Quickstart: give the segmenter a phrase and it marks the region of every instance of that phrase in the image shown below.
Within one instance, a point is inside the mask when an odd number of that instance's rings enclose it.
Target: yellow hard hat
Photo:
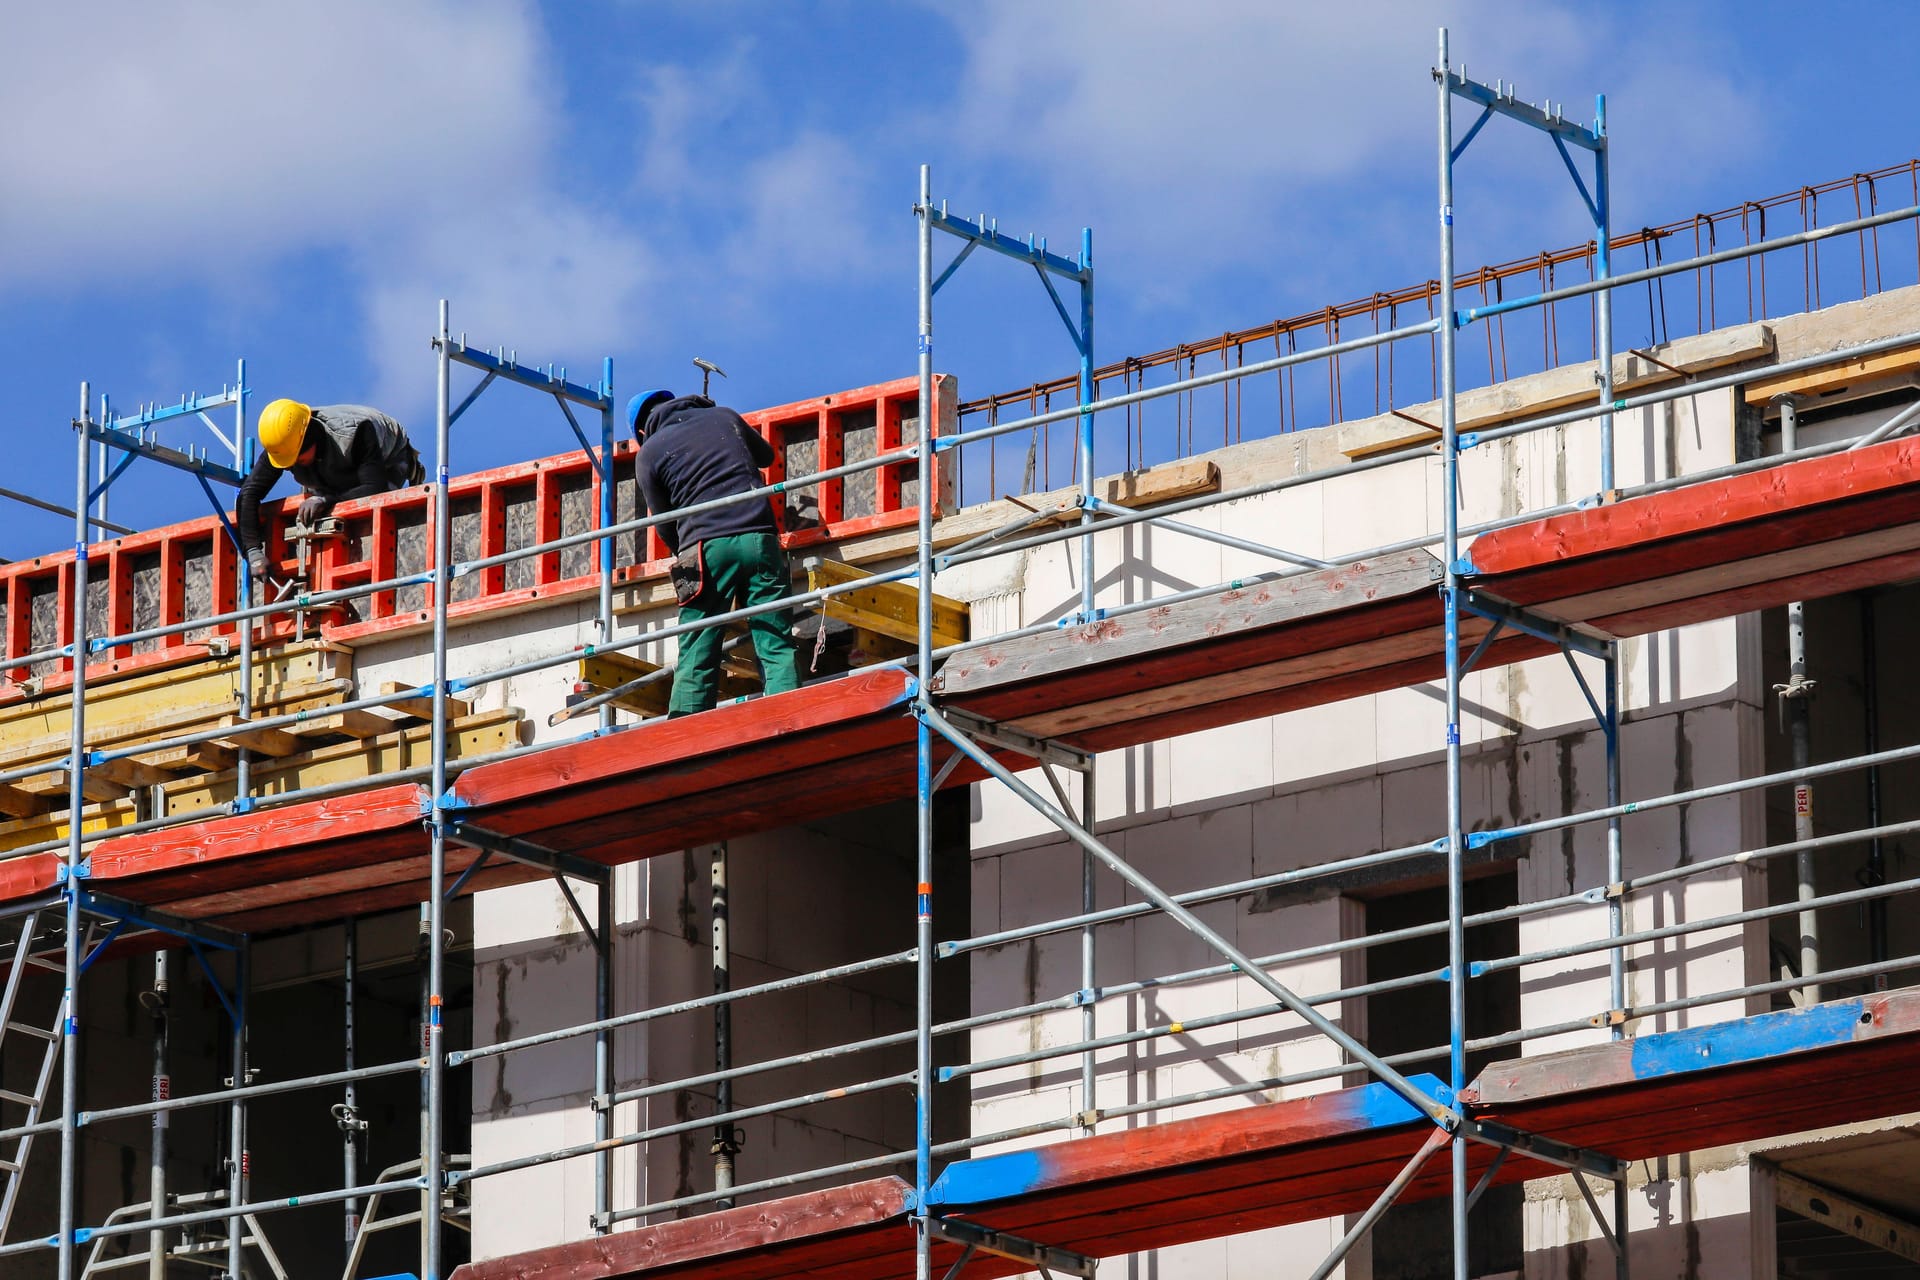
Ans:
[[[306,404],[284,398],[275,400],[265,407],[258,421],[258,438],[272,464],[284,470],[293,467],[301,452],[312,410]]]

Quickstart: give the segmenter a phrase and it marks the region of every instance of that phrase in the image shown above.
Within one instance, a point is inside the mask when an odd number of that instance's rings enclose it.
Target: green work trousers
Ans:
[[[700,593],[680,610],[679,621],[685,624],[751,605],[771,602],[791,594],[788,559],[775,534],[749,533],[708,538],[702,545],[703,579]],[[724,627],[709,627],[680,636],[669,709],[673,716],[711,709],[716,703]],[[795,644],[785,610],[761,613],[746,620],[768,695],[795,689],[799,683]]]

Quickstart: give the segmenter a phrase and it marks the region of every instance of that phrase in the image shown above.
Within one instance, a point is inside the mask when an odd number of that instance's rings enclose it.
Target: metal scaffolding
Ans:
[[[1616,1157],[1489,1122],[1463,1103],[1469,1053],[1600,1026],[1618,1040],[1631,1019],[1914,968],[1920,956],[1887,956],[1882,936],[1871,964],[1634,1006],[1627,962],[1632,947],[1826,907],[1883,904],[1920,883],[1885,880],[1776,905],[1652,928],[1628,929],[1627,897],[1690,877],[1920,831],[1920,821],[1870,825],[1628,877],[1622,851],[1623,817],[1920,759],[1920,746],[1881,747],[1841,760],[1625,802],[1620,781],[1621,661],[1616,642],[1477,593],[1466,540],[1496,528],[1832,453],[1851,442],[1810,445],[1708,471],[1620,486],[1613,471],[1613,415],[1750,381],[1751,371],[1626,396],[1615,392],[1609,297],[1617,289],[1920,217],[1920,205],[1613,276],[1604,100],[1589,127],[1456,72],[1442,31],[1437,69],[1440,282],[1438,315],[1416,323],[1099,400],[1094,381],[1091,230],[1073,260],[936,207],[924,166],[918,195],[918,418],[911,443],[693,507],[617,520],[611,360],[591,387],[455,338],[443,301],[433,344],[438,368],[429,568],[362,585],[255,603],[242,556],[238,608],[116,636],[88,621],[88,542],[106,524],[105,490],[131,460],[144,456],[210,481],[238,484],[245,464],[245,385],[132,418],[100,417],[85,383],[77,419],[71,631],[63,644],[9,662],[71,662],[72,740],[63,764],[0,771],[0,783],[65,768],[70,812],[66,839],[14,852],[64,852],[59,888],[4,912],[23,924],[0,1009],[2,1026],[27,963],[59,945],[65,990],[58,1020],[59,1114],[0,1131],[15,1150],[4,1205],[11,1206],[32,1137],[60,1136],[59,1230],[51,1238],[0,1243],[0,1257],[53,1251],[61,1280],[81,1275],[81,1244],[144,1236],[202,1223],[226,1223],[228,1274],[237,1278],[260,1215],[337,1204],[348,1214],[349,1277],[363,1241],[357,1206],[376,1197],[419,1196],[420,1274],[446,1276],[444,1198],[474,1181],[562,1160],[594,1160],[593,1230],[877,1169],[911,1169],[916,1276],[931,1280],[937,1243],[1085,1276],[1090,1258],[941,1215],[935,1189],[941,1165],[989,1145],[1312,1082],[1376,1078],[1432,1125],[1430,1136],[1313,1274],[1327,1276],[1444,1147],[1449,1151],[1453,1276],[1467,1280],[1469,1215],[1478,1192],[1467,1159],[1474,1144],[1548,1163],[1613,1185],[1612,1225],[1603,1225],[1620,1276],[1627,1275],[1626,1165]],[[753,501],[904,461],[917,467],[919,502],[913,561],[861,580],[918,587],[916,652],[893,664],[911,671],[916,763],[915,931],[910,949],[622,1013],[610,977],[615,925],[607,866],[476,824],[456,799],[455,778],[490,757],[449,760],[448,701],[460,692],[838,596],[854,584],[813,589],[697,622],[619,633],[613,607],[615,538],[727,503]],[[1235,588],[1408,550],[1437,550],[1445,631],[1445,831],[1439,838],[1188,893],[1167,893],[1097,834],[1091,756],[974,721],[942,703],[938,664],[978,644],[1121,617],[1222,591],[1217,583],[1110,606],[1099,603],[1095,537],[1141,525],[1271,558],[1275,568],[1225,585]],[[422,782],[430,890],[423,906],[425,1043],[418,1057],[359,1065],[350,1037],[346,1070],[256,1083],[247,1062],[248,938],[92,891],[88,848],[98,841],[401,781]],[[236,800],[212,809],[145,819],[106,834],[83,829],[85,771],[136,749],[88,747],[85,728],[88,655],[203,626],[238,627],[243,699],[249,697],[256,621],[406,586],[427,588],[432,617],[430,682],[342,704],[341,711],[432,699],[430,764],[373,778],[255,797],[242,754]],[[1442,530],[1420,538],[1323,558],[1181,523],[1182,514],[1319,482],[1325,475],[1293,476],[1135,511],[1102,500],[1094,483],[1098,415],[1411,338],[1438,343]],[[1500,634],[1529,635],[1563,654],[1605,740],[1606,805],[1488,831],[1464,828],[1461,682]],[[446,1045],[446,908],[489,858],[519,862],[552,876],[595,952],[595,1015],[591,1022],[489,1044]],[[220,1090],[90,1110],[79,1071],[80,977],[109,944],[144,931],[188,948],[227,1011],[232,1079]],[[1455,306],[1454,165],[1494,115],[1545,133],[1566,162],[1593,220],[1598,251],[1594,280],[1478,307]],[[980,246],[1034,267],[1080,356],[1074,406],[943,435],[933,386],[933,295],[960,262]],[[1398,935],[1447,939],[1444,970],[1303,994],[1273,975],[1289,962],[1359,951],[1379,939],[1359,938],[1251,955],[1199,914],[1207,903],[1438,855],[1446,858],[1447,916]],[[454,422],[496,380],[554,398],[600,483],[594,528],[497,555],[456,562],[449,495]],[[1269,1003],[1188,1022],[1192,1028],[1290,1015],[1340,1051],[1340,1062],[1150,1102],[1100,1107],[1094,1054],[1164,1034],[1158,1027],[1097,1035],[1096,1004],[1226,975],[1257,985]],[[963,763],[1006,787],[1082,852],[1082,902],[1078,914],[974,937],[936,940],[934,794]],[[914,1026],[741,1065],[719,1052],[713,1071],[627,1089],[614,1078],[613,1043],[619,1030],[863,975],[912,968]],[[913,1148],[736,1183],[729,1162],[711,1190],[616,1206],[612,1152],[856,1096],[914,1096]],[[1461,432],[1457,416],[1456,332],[1508,312],[1580,297],[1595,302],[1596,399],[1496,428]],[[593,1141],[482,1163],[444,1149],[450,1070],[574,1038],[592,1038]],[[498,564],[589,544],[597,548],[598,594],[592,640],[491,670],[456,674],[449,664],[449,609],[456,580]],[[937,548],[932,517],[938,455],[1071,419],[1076,425],[1077,520],[1037,532],[1029,521],[983,543]],[[932,586],[943,571],[1078,540],[1079,609],[1065,618],[936,648]],[[1473,448],[1587,420],[1599,423],[1598,494],[1476,524],[1461,524],[1460,459]],[[264,1095],[342,1089],[343,1185],[255,1201],[248,1182],[247,1103]],[[1605,882],[1510,908],[1469,913],[1463,889],[1470,853],[1587,824],[1605,828]],[[936,1020],[935,966],[983,949],[1060,934],[1078,942],[1079,989],[1009,1009]],[[1606,957],[1609,1007],[1598,1016],[1470,1039],[1467,983],[1490,974],[1577,956]],[[1061,1116],[990,1133],[936,1134],[936,1094],[986,1071],[1076,1058],[1080,1103]],[[1402,1069],[1430,1051],[1378,1055],[1322,1006],[1417,985],[1448,991],[1447,1079],[1433,1089]],[[140,1117],[155,1125],[154,1176],[147,1205],[81,1225],[76,1157],[82,1129]],[[401,1075],[421,1081],[420,1161],[358,1184],[354,1085]],[[1100,927],[1149,915],[1172,920],[1209,948],[1211,965],[1100,984],[1094,942]],[[159,1152],[161,1118],[200,1107],[227,1115],[227,1186],[206,1200],[169,1196]],[[1487,962],[1468,959],[1469,926],[1604,902],[1606,934]],[[979,1061],[936,1062],[938,1037],[1077,1009],[1079,1039]],[[912,1067],[751,1105],[734,1105],[731,1085],[754,1076],[910,1048]],[[228,404],[236,408],[233,468],[154,442],[155,424]],[[712,1113],[616,1133],[616,1106],[720,1085]],[[1769,376],[1920,343],[1911,333],[1770,366]],[[1094,882],[1103,871],[1126,883],[1136,902],[1096,910]],[[999,759],[1020,751],[1044,770],[1051,799]],[[931,253],[935,229],[965,242],[937,278]],[[1408,462],[1418,446],[1352,463],[1343,477]],[[580,704],[599,712],[595,737],[621,731],[610,696]],[[298,716],[255,716],[244,699],[238,713],[251,728],[280,728]],[[1456,97],[1481,109],[1457,141],[1451,111]],[[479,850],[480,860],[449,878],[449,846]],[[91,445],[126,455],[94,482]],[[1461,623],[1471,614],[1493,629],[1468,652]],[[209,948],[234,956],[230,985],[208,967]],[[456,405],[453,365],[482,375]],[[1915,416],[1903,410],[1859,440],[1906,428]],[[1080,285],[1078,323],[1052,281]],[[1081,774],[1077,807],[1052,770]],[[222,730],[179,734],[159,746],[207,741]],[[575,407],[599,414],[597,442],[580,424]],[[1568,147],[1594,157],[1590,189]],[[594,909],[583,907],[568,880],[595,887]],[[156,1079],[166,1072],[163,1026],[156,1034]]]

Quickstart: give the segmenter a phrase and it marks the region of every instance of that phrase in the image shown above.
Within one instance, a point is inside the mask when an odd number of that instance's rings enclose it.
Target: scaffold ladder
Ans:
[[[161,1275],[170,1262],[181,1262],[224,1273],[230,1254],[225,1219],[205,1224],[206,1234],[197,1234],[190,1228],[181,1230],[159,1259]],[[143,1267],[152,1272],[151,1246],[118,1256],[102,1257],[110,1246],[134,1238],[124,1235],[96,1236],[81,1274],[83,1280],[90,1280],[97,1275]],[[255,1251],[272,1280],[288,1280],[288,1272],[268,1240],[255,1215],[245,1213],[241,1246]],[[206,1192],[166,1197],[169,1212],[195,1212],[227,1203],[224,1188]],[[105,1226],[149,1217],[152,1200],[122,1206],[108,1215]],[[243,1280],[253,1280],[255,1271],[243,1258]]]
[[[41,1043],[40,1061],[30,1093],[0,1086],[0,1103],[16,1104],[26,1111],[18,1128],[29,1129],[40,1121],[51,1088],[61,1049],[60,1029],[67,1005],[62,998],[49,1027],[14,1018],[23,977],[29,967],[62,973],[63,965],[33,955],[36,928],[46,908],[40,907],[19,916],[20,930],[7,970],[4,989],[0,991],[0,1061],[8,1045],[24,1038]],[[36,1134],[28,1132],[18,1135],[11,1149],[0,1153],[0,1241],[5,1241]]]

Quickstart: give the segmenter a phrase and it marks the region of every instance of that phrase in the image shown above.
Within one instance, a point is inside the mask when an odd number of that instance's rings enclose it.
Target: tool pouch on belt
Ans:
[[[669,574],[676,600],[682,606],[688,605],[702,592],[704,579],[703,543],[697,543],[692,547],[683,551],[675,557],[670,567]]]

